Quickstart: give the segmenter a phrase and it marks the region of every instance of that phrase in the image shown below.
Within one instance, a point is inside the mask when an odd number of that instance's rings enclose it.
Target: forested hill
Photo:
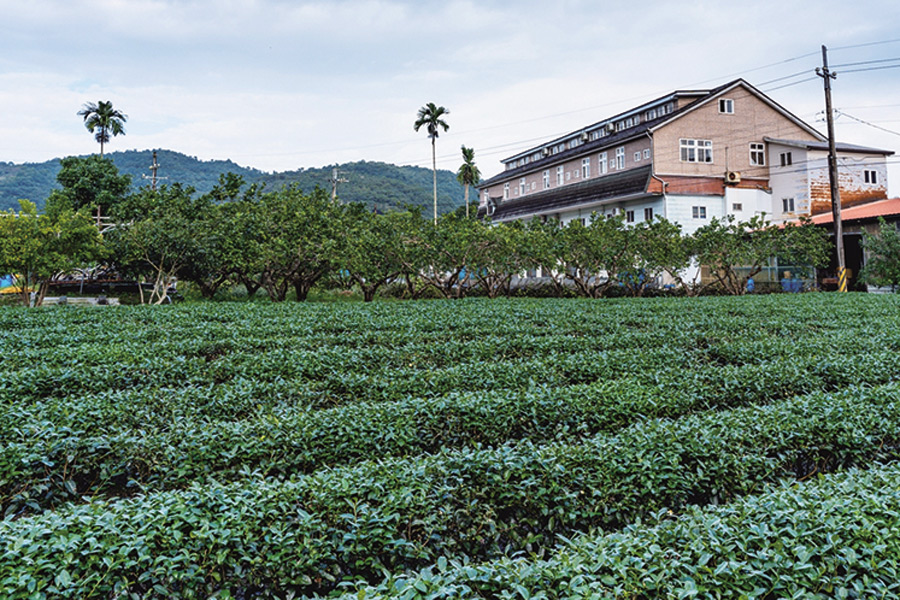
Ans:
[[[342,201],[364,203],[383,212],[410,204],[423,206],[430,211],[432,204],[432,175],[430,169],[418,167],[402,167],[384,163],[361,161],[336,166],[347,181],[339,184],[338,195]],[[265,183],[268,189],[277,189],[284,185],[296,184],[305,191],[311,191],[317,186],[331,191],[332,166],[284,172],[269,173],[241,166],[229,160],[205,161],[170,150],[158,150],[159,175],[163,184],[180,183],[194,188],[201,194],[210,191],[222,173],[232,172],[241,175],[247,183]],[[18,208],[18,199],[28,199],[42,207],[51,190],[57,187],[56,176],[60,168],[59,159],[41,163],[16,164],[0,162],[0,209]],[[152,151],[131,151],[107,153],[121,173],[132,175],[132,185],[135,190],[148,183],[141,177],[150,175]],[[464,204],[464,189],[451,171],[438,170],[438,207],[440,212],[448,212]],[[477,193],[470,189],[470,201],[477,203]]]

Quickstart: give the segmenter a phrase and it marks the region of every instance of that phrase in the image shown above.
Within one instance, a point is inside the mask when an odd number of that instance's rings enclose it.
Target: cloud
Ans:
[[[741,75],[756,84],[816,67],[822,41],[834,48],[833,60],[847,62],[895,56],[900,44],[867,47],[860,44],[897,38],[890,24],[900,21],[900,4],[862,1],[850,7],[827,0],[814,10],[771,0],[736,7],[732,2],[599,3],[587,0],[547,2],[353,0],[323,1],[255,0],[87,0],[71,2],[36,0],[6,4],[0,30],[0,111],[17,117],[0,122],[0,160],[20,162],[93,151],[95,143],[75,113],[85,101],[109,100],[129,115],[126,137],[114,139],[111,148],[171,148],[204,158],[227,158],[269,171],[362,159],[429,165],[431,150],[426,138],[411,129],[417,108],[428,101],[450,108],[450,131],[438,140],[439,165],[453,170],[458,166],[460,143],[475,147],[481,170],[488,175],[500,170],[499,159],[530,147],[539,139],[570,131],[675,89],[712,86]],[[835,83],[835,105],[891,104],[900,92],[900,79],[893,70],[841,75]],[[820,79],[770,92],[776,100],[804,119],[823,109]],[[848,141],[893,147],[897,136],[857,124],[840,121],[838,132]],[[876,123],[890,120],[896,109],[868,109],[864,117]]]

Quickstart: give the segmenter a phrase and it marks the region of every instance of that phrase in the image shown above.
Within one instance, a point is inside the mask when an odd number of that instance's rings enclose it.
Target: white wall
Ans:
[[[726,215],[725,206],[725,197],[705,195],[701,196],[673,195],[666,195],[665,200],[665,215],[668,220],[681,224],[683,234],[691,235],[699,228],[709,223],[712,218],[722,218]],[[694,206],[706,208],[706,218],[694,218],[693,211]]]
[[[770,143],[768,147],[768,154],[770,177],[770,186],[772,190],[770,215],[773,222],[779,222],[789,219],[794,219],[801,215],[808,215],[810,211],[810,194],[808,169],[817,167],[809,162],[810,158],[806,149]],[[794,198],[795,213],[784,213],[783,208],[783,198]],[[780,154],[784,152],[791,152],[793,164],[784,167],[780,167]]]
[[[747,221],[756,215],[765,214],[765,218],[772,221],[772,194],[762,189],[750,189],[726,187],[725,205],[726,213],[734,215],[735,219],[739,221]],[[742,209],[739,211],[732,210],[735,204],[740,204]]]

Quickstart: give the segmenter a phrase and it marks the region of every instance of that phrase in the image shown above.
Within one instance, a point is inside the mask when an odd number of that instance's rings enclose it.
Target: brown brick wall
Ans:
[[[718,98],[713,98],[705,104],[654,132],[653,139],[655,154],[655,172],[661,176],[670,175],[699,176],[723,176],[726,170],[737,171],[744,177],[766,179],[768,175],[768,167],[750,166],[749,143],[762,142],[764,137],[809,140],[816,139],[811,134],[749,92],[746,88],[738,87],[718,97],[734,100],[734,114],[721,114],[718,110]],[[711,140],[713,144],[713,163],[689,163],[680,161],[680,138]]]

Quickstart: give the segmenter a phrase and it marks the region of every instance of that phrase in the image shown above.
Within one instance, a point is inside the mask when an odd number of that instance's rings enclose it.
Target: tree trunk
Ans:
[[[262,286],[260,282],[257,281],[243,275],[239,275],[238,277],[240,281],[245,287],[247,291],[248,298],[252,298]]]
[[[433,166],[433,197],[434,217],[434,221],[435,227],[437,224],[437,199],[436,176],[436,158],[435,141],[435,137],[432,137],[432,144]]]
[[[468,182],[465,186],[465,192],[464,192],[466,211],[466,218],[470,218],[469,203],[469,185]]]
[[[296,301],[301,302],[306,301],[309,292],[314,282],[310,282],[306,280],[299,280],[294,282],[294,287],[296,295]]]

